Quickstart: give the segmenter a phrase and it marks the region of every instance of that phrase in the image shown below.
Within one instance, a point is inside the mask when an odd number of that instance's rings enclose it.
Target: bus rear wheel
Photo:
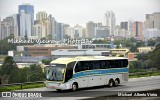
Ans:
[[[118,79],[115,79],[114,84],[115,87],[118,86],[119,83]]]
[[[114,83],[113,79],[110,79],[108,85],[110,87],[111,87],[115,84]]]
[[[73,83],[72,86],[72,91],[76,91],[78,88],[78,84],[77,83]]]

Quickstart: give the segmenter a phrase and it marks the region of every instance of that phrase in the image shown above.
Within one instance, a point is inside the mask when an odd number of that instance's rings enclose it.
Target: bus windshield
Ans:
[[[50,65],[47,72],[47,80],[52,81],[63,81],[64,72],[65,68],[66,65],[62,64],[50,64]]]

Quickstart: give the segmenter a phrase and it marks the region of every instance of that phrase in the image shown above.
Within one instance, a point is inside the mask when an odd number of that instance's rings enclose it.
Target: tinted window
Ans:
[[[100,69],[100,61],[93,61],[93,69]]]
[[[86,70],[98,69],[102,69],[115,68],[120,68],[127,67],[128,63],[128,60],[127,59],[123,59],[121,60],[106,60],[92,61],[81,61],[77,62],[75,69],[75,72],[78,72]]]
[[[121,68],[129,66],[128,65],[128,60],[127,59],[124,59],[120,60],[111,60],[109,61],[111,65],[110,68]]]
[[[128,61],[129,60],[125,59],[123,61],[123,67],[127,67],[128,65]]]
[[[83,62],[84,68],[84,70],[89,70],[93,69],[93,61],[85,61]]]
[[[105,61],[100,61],[100,69],[105,69],[106,67],[106,65]]]
[[[104,68],[111,68],[111,61],[107,61],[109,60],[105,61],[105,63],[106,67]]]
[[[89,70],[93,69],[93,61],[80,61],[78,62],[77,63],[75,68],[75,72],[81,72],[79,71]]]
[[[81,61],[77,62],[75,69],[75,72],[78,72],[83,70],[84,69],[81,62],[79,62]]]

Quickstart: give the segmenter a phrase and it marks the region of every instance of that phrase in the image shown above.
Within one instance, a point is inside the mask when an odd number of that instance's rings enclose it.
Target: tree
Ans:
[[[130,46],[130,51],[132,52],[136,52],[137,51],[137,47],[133,45]]]
[[[9,56],[8,55],[5,59],[1,69],[1,74],[0,72],[1,76],[8,76],[9,78],[8,83],[14,83],[19,82],[18,76],[18,72],[19,70],[16,64],[13,59],[13,57]]]
[[[25,68],[21,68],[19,71],[19,77],[20,75],[19,80],[20,83],[27,82],[28,81],[28,77],[27,76],[30,68],[28,67],[23,67]]]
[[[116,45],[116,49],[119,49],[121,47],[118,45]]]
[[[48,60],[42,59],[42,63],[46,64],[44,65],[50,65],[48,64],[52,61],[50,60]]]
[[[52,35],[50,33],[47,37],[46,35],[46,38],[51,40],[52,39]]]
[[[160,65],[159,67],[160,63],[160,60],[159,62],[160,56],[160,45],[157,45],[153,51],[149,52],[148,53],[148,54],[141,55],[143,54],[141,54],[137,56],[138,60],[142,60],[144,62],[142,63],[147,63],[147,67],[148,66],[151,68],[155,68],[160,69]]]
[[[150,56],[150,61],[151,59],[154,63],[154,67],[160,69],[160,60],[159,62],[160,58],[160,46],[156,46],[155,50],[152,50],[154,51],[150,54],[153,56]]]
[[[28,72],[28,76],[26,77],[29,77],[29,81],[33,81],[31,82],[35,81],[39,81],[43,80],[44,76],[43,78],[43,74],[41,66],[36,64],[32,64],[31,66],[30,64],[30,68]]]
[[[153,40],[149,40],[147,45],[149,46],[153,46],[157,43]]]
[[[147,54],[142,53],[137,55],[137,59],[140,60],[144,61],[148,59],[148,58]]]
[[[136,44],[137,47],[141,47],[144,46],[144,42],[142,41],[137,41]]]
[[[2,40],[0,40],[0,54],[5,55],[7,55],[8,52],[7,51],[11,50],[15,50],[16,48],[16,44],[9,42],[8,41],[9,38],[10,40],[13,39],[13,35],[12,35],[10,36],[9,36],[5,38]]]

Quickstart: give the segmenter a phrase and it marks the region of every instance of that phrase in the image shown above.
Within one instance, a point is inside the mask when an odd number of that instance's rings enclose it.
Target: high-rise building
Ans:
[[[142,29],[143,31],[143,23],[138,21],[134,21],[132,25],[132,37],[139,38],[142,40],[143,40]]]
[[[14,34],[14,26],[13,28],[14,22],[13,17],[9,16],[11,17],[7,17],[4,19],[3,20],[1,23],[1,40],[9,36]]]
[[[64,38],[67,39],[65,38],[70,38],[69,29],[70,26],[68,24],[64,24],[64,30],[63,28],[64,32]]]
[[[116,22],[115,13],[114,13],[111,11],[107,11],[105,14],[104,22],[104,26],[110,27],[109,28],[110,34],[109,32],[110,36],[113,35],[114,35],[115,27]]]
[[[120,25],[121,29],[128,30],[128,22],[121,22]]]
[[[94,22],[90,21],[86,24],[86,34],[87,38],[94,38],[95,36],[95,28],[96,26]]]
[[[64,24],[62,23],[58,23],[57,21],[56,26],[56,36],[57,36],[55,40],[62,41],[64,38]]]
[[[107,38],[109,35],[109,31],[108,27],[104,26],[99,26],[101,27],[97,27],[96,30],[96,38]]]
[[[144,25],[145,29],[148,29],[153,28],[151,29],[156,28],[159,30],[160,30],[160,12],[156,12],[152,14],[146,14],[146,22],[145,20]]]
[[[32,33],[32,25],[31,21],[32,23],[31,19],[31,15],[24,12],[26,11],[22,10],[20,12],[20,37],[28,36],[27,37],[29,38],[34,35],[30,34]]]
[[[19,5],[19,9],[20,19],[20,36],[24,36],[25,35],[29,36],[33,36],[32,27],[33,29],[34,21],[34,6],[29,4],[21,4],[23,5]]]
[[[13,23],[14,31],[14,38],[18,38],[19,35],[20,37],[20,18],[19,14],[15,14],[12,16],[14,21]]]
[[[36,15],[36,20],[40,21],[41,20],[46,20],[47,18],[47,13],[44,11],[40,12],[39,11]]]
[[[82,29],[83,30],[82,28],[83,27],[77,24],[74,26],[74,36],[75,38],[79,38],[80,37],[81,38],[83,34],[82,31],[83,33]]]
[[[132,31],[132,27],[133,19],[131,17],[128,21],[128,35],[130,39],[131,37]]]
[[[114,36],[119,37],[120,35],[120,29],[121,31],[120,26],[121,25],[116,25],[116,27],[115,31]]]
[[[75,30],[74,32],[74,27],[68,27],[67,31],[67,35],[71,38],[69,39],[74,39],[75,38],[74,35]]]
[[[34,32],[34,35],[38,37],[38,39],[45,37],[46,37],[45,30],[45,28],[43,24],[42,23],[38,23],[34,25],[34,30],[33,28]]]
[[[118,36],[125,38],[131,38],[132,28],[132,23],[133,23],[132,19],[127,20],[129,21],[125,21],[120,23],[120,27]],[[117,34],[118,30],[116,27],[116,32]]]
[[[53,15],[49,15],[48,18],[49,23],[48,30],[49,32],[48,33],[52,35],[52,39],[56,40],[57,36],[56,23],[57,25],[57,23],[54,17],[51,16]]]
[[[86,38],[86,28],[83,27],[82,30],[82,38]]]
[[[56,18],[52,17],[52,15],[49,15],[48,19],[49,23],[49,34],[53,35],[52,36],[52,39],[59,41],[63,40],[64,38],[64,24],[63,23],[59,23],[54,19]]]
[[[50,21],[49,23],[49,20],[47,16],[47,13],[44,11],[40,11],[42,12],[38,12],[36,15],[36,19],[34,25],[35,23],[34,28],[34,33],[33,34],[37,36],[39,37],[37,38],[44,38],[42,37],[52,38],[48,36],[51,35],[51,26],[52,26]],[[38,30],[40,31],[35,31]]]
[[[144,30],[143,29],[144,40],[146,41],[152,38],[160,37],[160,30],[159,30],[156,28],[154,28],[150,29],[152,28]]]

